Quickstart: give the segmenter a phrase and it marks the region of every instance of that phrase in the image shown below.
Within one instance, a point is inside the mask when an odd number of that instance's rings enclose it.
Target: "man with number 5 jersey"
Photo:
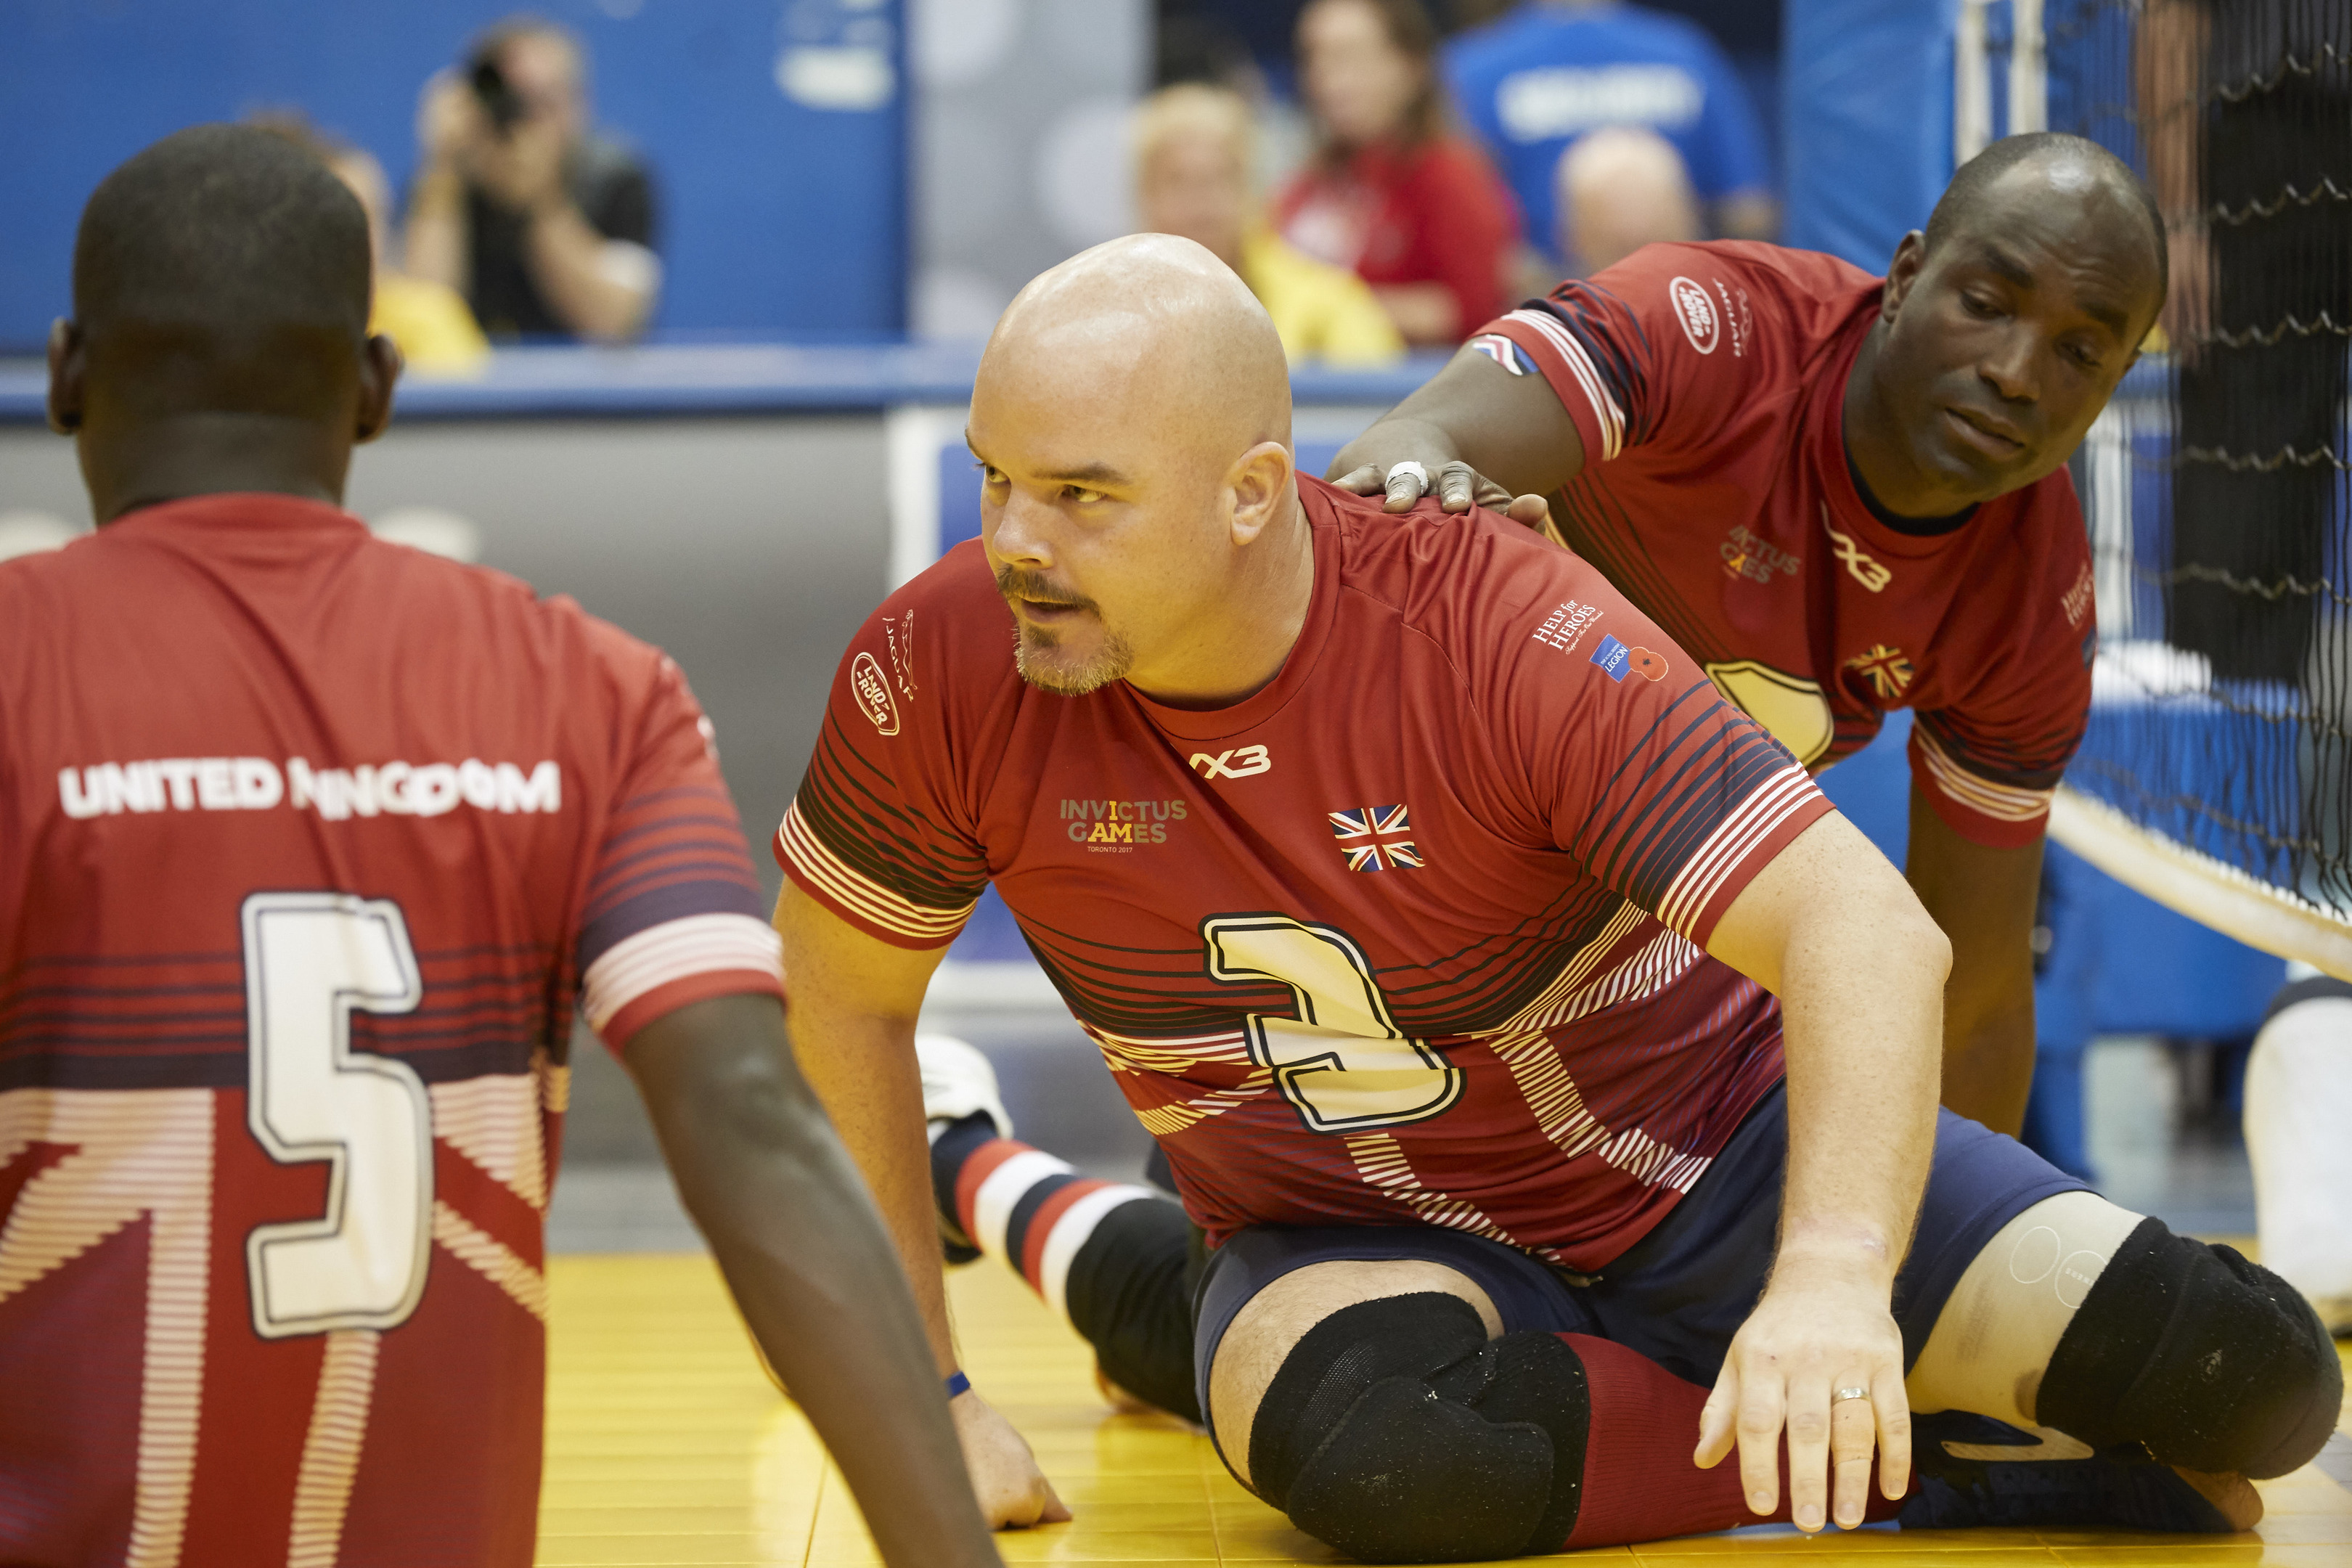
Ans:
[[[1935,1105],[1947,942],[1898,874],[1822,797],[1796,760],[1588,563],[1490,513],[1402,515],[1293,472],[1287,374],[1274,325],[1234,275],[1190,241],[1152,235],[1100,246],[1034,280],[1000,320],[979,368],[967,437],[983,472],[982,531],[886,600],[845,654],[814,759],[776,841],[790,880],[778,907],[803,1060],[891,1220],[927,1310],[941,1375],[957,1370],[938,1276],[935,1203],[968,1239],[1005,1253],[1102,1352],[1129,1300],[1165,1283],[1093,1246],[1118,1215],[1166,1208],[1145,1193],[1080,1182],[977,1113],[929,1121],[913,1026],[939,957],[992,882],[1162,1152],[1209,1248],[1190,1335],[1165,1358],[1236,1477],[1311,1533],[1365,1562],[1478,1561],[1703,1531],[1778,1515],[1811,1531],[1904,1508],[1914,1523],[2109,1521],[2219,1531],[2259,1512],[2246,1479],[2309,1458],[2335,1425],[2341,1372],[2310,1310],[2266,1275],[2106,1203],[2013,1142]],[[1017,1435],[971,1390],[952,1404],[988,1515],[1015,1524],[1059,1510]],[[1911,1433],[1911,1410],[1961,1413],[1963,1449],[2022,1444],[2036,1461],[1988,1483]]]
[[[789,1057],[775,946],[703,718],[677,669],[656,650],[515,581],[379,542],[339,504],[352,446],[385,426],[400,362],[388,339],[367,336],[370,244],[360,205],[310,154],[250,128],[184,131],[131,159],[98,187],[84,215],[74,259],[75,315],[49,341],[51,423],[76,437],[99,531],[57,553],[0,565],[0,1560],[20,1563],[527,1565],[535,1552],[547,1297],[541,1239],[577,1009],[637,1078],[679,1184],[767,1357],[835,1453],[893,1564],[993,1564],[909,1296],[873,1206]]]

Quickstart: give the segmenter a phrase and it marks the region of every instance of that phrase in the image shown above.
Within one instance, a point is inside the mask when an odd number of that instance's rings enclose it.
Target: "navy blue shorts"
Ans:
[[[1465,1233],[1426,1226],[1250,1227],[1238,1232],[1212,1256],[1196,1294],[1195,1375],[1202,1410],[1208,1411],[1209,1373],[1223,1335],[1246,1301],[1283,1275],[1308,1265],[1335,1260],[1422,1259],[1450,1267],[1475,1280],[1496,1305],[1505,1331],[1565,1331],[1604,1338],[1638,1351],[1689,1382],[1712,1386],[1730,1341],[1760,1296],[1775,1251],[1786,1151],[1786,1099],[1778,1087],[1748,1117],[1697,1184],[1655,1228],[1595,1276],[1571,1276],[1514,1248]],[[1912,1247],[1895,1282],[1892,1307],[1905,1342],[1906,1371],[1921,1352],[1938,1314],[1969,1263],[2011,1218],[2046,1197],[2088,1188],[2016,1142],[1942,1110],[1931,1171]]]

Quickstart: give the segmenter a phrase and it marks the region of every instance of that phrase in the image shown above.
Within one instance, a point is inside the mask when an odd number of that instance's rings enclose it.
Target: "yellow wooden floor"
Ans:
[[[557,1257],[549,1264],[552,1309],[547,1455],[539,1563],[546,1564],[780,1564],[811,1568],[877,1563],[855,1506],[802,1417],[766,1383],[708,1258],[645,1256]],[[998,1538],[1008,1563],[1330,1563],[1338,1559],[1227,1478],[1207,1442],[1171,1420],[1110,1415],[1092,1386],[1089,1356],[1004,1268],[989,1261],[956,1271],[950,1289],[973,1381],[1026,1433],[1076,1521]],[[1869,1568],[1989,1568],[2061,1563],[2100,1568],[2188,1568],[2256,1563],[2285,1568],[2352,1568],[2352,1495],[2313,1468],[2263,1487],[2270,1515],[2255,1534],[2214,1538],[2137,1537],[2080,1531],[1860,1532],[1808,1540],[1790,1531],[1750,1531],[1580,1554],[1624,1562],[1748,1555],[1869,1554]]]

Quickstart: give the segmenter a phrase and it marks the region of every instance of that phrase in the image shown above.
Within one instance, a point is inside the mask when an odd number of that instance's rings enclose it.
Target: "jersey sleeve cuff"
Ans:
[[[615,944],[592,964],[583,977],[583,1006],[590,1026],[608,1045],[617,1048],[650,1021],[691,1003],[723,994],[764,994],[783,996],[780,941],[766,922],[740,913],[689,915],[646,929]]]
[[[779,866],[797,886],[854,928],[890,945],[915,951],[934,949],[951,942],[971,916],[978,896],[958,908],[942,910],[917,904],[857,871],[823,842],[802,817],[796,803],[787,812],[772,845]]]
[[[1834,808],[1801,769],[1791,764],[1772,774],[1717,827],[1668,887],[1656,910],[1657,919],[1704,949],[1717,923],[1748,882],[1802,831]]]
[[[2055,787],[2039,789],[1995,782],[1962,767],[1923,725],[1914,724],[1908,749],[1914,784],[1940,820],[1964,839],[1990,848],[2021,847],[2035,842],[2046,834],[2049,807]]]
[[[1488,324],[1469,344],[1514,374],[1527,374],[1528,363],[1544,377],[1576,426],[1585,452],[1592,461],[1609,461],[1623,450],[1626,417],[1589,352],[1572,331],[1553,314],[1524,306]],[[1521,351],[1526,363],[1511,349]]]

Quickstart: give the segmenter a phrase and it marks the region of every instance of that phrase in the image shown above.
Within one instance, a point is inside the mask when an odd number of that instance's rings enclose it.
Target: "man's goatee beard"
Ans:
[[[1016,668],[1023,679],[1041,689],[1066,696],[1082,696],[1125,678],[1134,663],[1132,647],[1116,633],[1108,633],[1097,653],[1079,664],[1055,658],[1061,647],[1047,635],[1024,626],[1019,629],[1016,644]]]

